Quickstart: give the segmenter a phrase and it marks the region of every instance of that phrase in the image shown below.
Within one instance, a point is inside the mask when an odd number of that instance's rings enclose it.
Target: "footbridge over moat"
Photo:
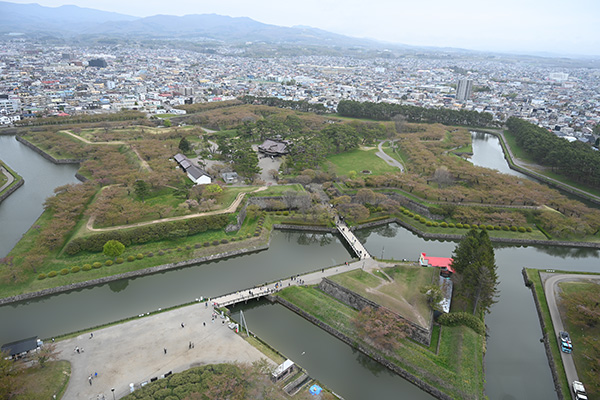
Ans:
[[[344,221],[339,218],[336,218],[336,226],[338,230],[346,242],[360,260],[372,259],[372,256],[368,252],[361,242],[357,239],[353,232],[352,232]]]
[[[361,260],[347,263],[342,265],[325,268],[301,275],[297,275],[281,280],[263,285],[238,291],[217,297],[208,299],[210,304],[216,307],[223,307],[266,296],[287,287],[293,286],[314,285],[319,283],[323,278],[349,271],[362,268],[373,268],[377,262],[373,259],[369,257]]]

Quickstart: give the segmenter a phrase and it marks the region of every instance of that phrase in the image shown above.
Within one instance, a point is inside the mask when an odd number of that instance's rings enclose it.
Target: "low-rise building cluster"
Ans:
[[[350,100],[407,104],[415,106],[473,110],[491,113],[499,123],[512,116],[525,119],[572,140],[595,141],[594,128],[600,121],[600,68],[559,68],[530,63],[510,61],[497,57],[491,59],[439,56],[370,58],[311,56],[259,58],[245,56],[243,50],[224,46],[205,53],[176,49],[118,45],[94,48],[62,47],[45,47],[20,38],[5,42],[0,57],[0,124],[10,124],[23,118],[114,112],[125,109],[143,111],[149,114],[186,113],[174,107],[189,103],[220,101],[247,95],[320,103],[334,111],[340,100]]]

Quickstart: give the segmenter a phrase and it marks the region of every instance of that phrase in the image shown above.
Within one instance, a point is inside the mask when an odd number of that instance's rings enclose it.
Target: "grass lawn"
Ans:
[[[428,348],[418,344],[409,339],[403,339],[400,348],[392,354],[383,354],[363,341],[356,333],[351,320],[358,312],[351,308],[313,287],[289,287],[276,294],[299,307],[304,311],[349,337],[374,352],[379,354],[433,386],[441,390],[452,398],[461,399],[476,399],[483,398],[483,387],[485,378],[483,371],[483,358],[484,338],[467,327],[443,327],[440,339],[440,351],[437,355]]]
[[[600,338],[600,324],[593,327],[582,328],[573,324],[561,308],[561,316],[565,324],[565,328],[569,333],[573,342],[573,352],[572,354],[578,373],[580,379],[584,384],[589,397],[593,399],[600,398],[600,376],[597,372],[597,362],[594,362],[592,358],[586,356],[586,350],[582,349],[584,337]],[[561,282],[559,285],[560,289],[566,294],[577,292],[580,293],[597,293],[599,288],[598,284],[587,282]]]
[[[432,283],[433,277],[438,271],[433,268],[426,268],[411,266],[398,265],[380,270],[384,273],[381,277],[371,273],[361,270],[357,270],[333,276],[330,279],[370,300],[382,305],[410,320],[427,328],[431,313],[425,297],[420,292],[420,288]],[[391,282],[386,279],[385,275],[392,278]]]
[[[337,176],[348,175],[352,171],[356,171],[359,175],[362,170],[369,170],[374,175],[379,175],[390,172],[398,172],[398,168],[390,166],[384,161],[375,155],[377,149],[367,150],[356,149],[351,151],[327,157],[327,161],[333,163]]]
[[[17,386],[23,388],[24,392],[12,398],[16,400],[43,399],[52,399],[54,394],[59,400],[66,389],[71,370],[69,361],[53,361],[46,364],[44,368],[40,368],[37,364],[35,366],[22,370],[17,376]]]
[[[301,185],[296,183],[297,184],[279,185],[274,185],[270,186],[265,190],[254,193],[248,195],[251,197],[260,197],[277,196],[281,196],[285,192],[290,191],[305,192],[305,188]]]

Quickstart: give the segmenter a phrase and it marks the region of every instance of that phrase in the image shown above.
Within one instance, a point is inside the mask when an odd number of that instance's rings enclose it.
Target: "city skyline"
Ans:
[[[417,46],[450,47],[476,50],[534,54],[574,55],[593,56],[600,55],[600,3],[593,0],[575,0],[567,5],[560,0],[528,0],[524,1],[510,0],[503,2],[501,9],[492,4],[463,0],[450,3],[439,0],[415,3],[386,0],[373,0],[366,7],[364,1],[348,0],[341,9],[339,2],[307,0],[300,4],[290,3],[285,7],[274,7],[273,3],[263,0],[248,2],[233,0],[222,2],[194,2],[187,0],[170,1],[167,8],[164,2],[155,0],[144,1],[136,0],[125,2],[110,0],[99,2],[91,0],[38,0],[37,4],[49,7],[73,5],[141,17],[163,14],[169,15],[208,14],[212,13],[237,17],[248,17],[264,23],[282,26],[309,26],[353,37],[374,39],[379,41]],[[28,4],[32,0],[12,0],[13,3]]]

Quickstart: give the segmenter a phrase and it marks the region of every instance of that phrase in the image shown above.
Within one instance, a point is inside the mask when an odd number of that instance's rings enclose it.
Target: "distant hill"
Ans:
[[[283,27],[261,23],[246,17],[235,18],[213,14],[199,14],[182,16],[158,15],[142,18],[74,6],[46,7],[35,4],[19,4],[0,1],[0,33],[18,32],[29,34],[45,34],[68,37],[83,35],[155,38],[177,38],[211,40],[233,43],[255,42],[276,43],[286,43],[302,45],[337,46],[360,46],[371,47],[379,43],[371,40],[352,38],[309,27]]]
[[[112,21],[120,21],[124,22],[137,20],[139,18],[127,15],[68,5],[54,8],[41,6],[37,4],[19,4],[0,1],[0,32],[4,33],[11,32],[34,33],[53,33],[80,32],[89,28],[90,25],[94,25]]]

